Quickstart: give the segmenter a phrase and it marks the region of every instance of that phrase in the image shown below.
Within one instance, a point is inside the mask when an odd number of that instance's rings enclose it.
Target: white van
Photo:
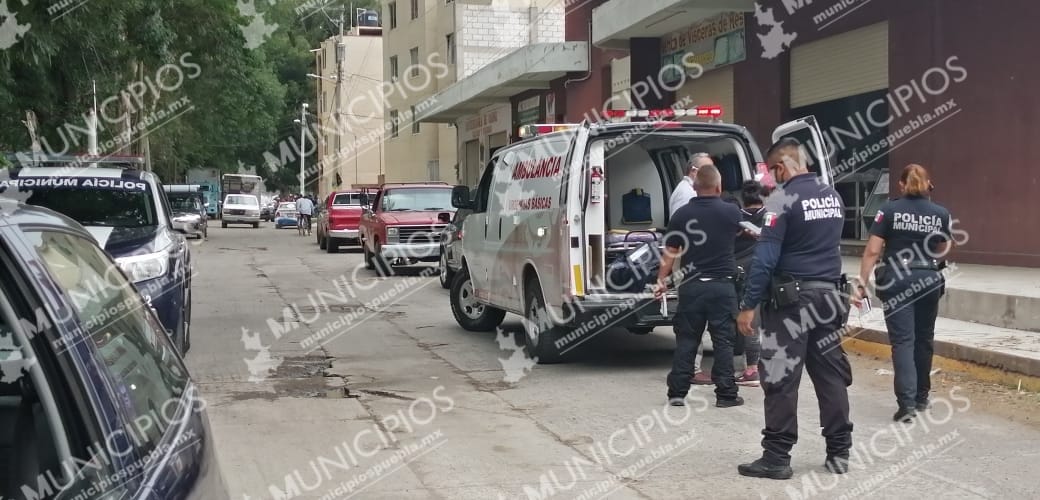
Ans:
[[[623,237],[633,231],[663,233],[668,223],[668,199],[692,153],[709,152],[722,174],[725,193],[738,195],[742,182],[765,170],[762,153],[747,129],[733,124],[660,121],[660,115],[687,114],[668,110],[628,112],[629,116],[649,117],[652,121],[528,127],[549,133],[512,144],[494,152],[473,194],[467,186],[454,187],[452,203],[456,208],[473,210],[463,224],[462,265],[449,291],[453,314],[462,328],[473,331],[495,331],[507,311],[524,317],[526,353],[540,363],[559,362],[569,350],[610,327],[625,327],[634,333],[647,334],[656,326],[670,325],[678,302],[674,293],[666,298],[667,311],[653,297],[650,289],[620,291],[607,280],[608,265],[626,248]],[[829,160],[817,148],[825,143],[813,116],[787,123],[774,131],[773,140],[790,135],[813,146],[811,168],[831,183]],[[705,115],[695,110],[690,115]]]

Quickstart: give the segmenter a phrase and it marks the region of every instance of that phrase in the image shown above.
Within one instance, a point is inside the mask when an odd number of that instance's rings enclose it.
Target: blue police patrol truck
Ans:
[[[189,246],[172,220],[172,213],[159,178],[151,172],[142,171],[143,161],[136,157],[106,158],[17,156],[15,165],[0,173],[0,195],[34,205],[43,206],[64,214],[82,224],[114,260],[155,312],[181,354],[190,348],[191,289],[192,267]]]

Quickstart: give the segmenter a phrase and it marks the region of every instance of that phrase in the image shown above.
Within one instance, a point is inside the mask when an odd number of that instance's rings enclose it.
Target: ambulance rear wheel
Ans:
[[[563,358],[561,350],[564,346],[557,346],[557,341],[561,339],[569,332],[568,328],[554,323],[545,303],[539,283],[536,278],[531,278],[525,287],[525,317],[523,322],[525,337],[525,351],[529,358],[533,358],[540,364],[550,364],[562,362]]]

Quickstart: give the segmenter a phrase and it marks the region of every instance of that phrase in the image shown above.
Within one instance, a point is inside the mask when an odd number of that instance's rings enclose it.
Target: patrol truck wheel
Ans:
[[[547,308],[537,279],[531,278],[525,287],[525,317],[523,322],[525,335],[525,351],[530,358],[534,358],[540,364],[550,364],[562,362],[563,358],[560,348],[555,343],[569,331],[568,327],[554,324]]]
[[[469,331],[484,332],[494,331],[502,322],[505,316],[505,311],[483,304],[476,298],[468,271],[464,268],[455,275],[449,294],[452,313],[459,325],[464,329]]]

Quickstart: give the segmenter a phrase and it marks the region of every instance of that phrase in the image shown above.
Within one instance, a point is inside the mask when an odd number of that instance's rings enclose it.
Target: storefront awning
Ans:
[[[587,42],[562,42],[558,43],[542,43],[525,46],[491,63],[435,95],[431,98],[429,107],[416,112],[416,120],[423,122],[453,123],[463,116],[470,115],[491,104],[507,101],[509,97],[530,89],[549,89],[549,82],[562,76],[569,72],[588,71],[589,67]]]
[[[653,38],[660,37],[695,23],[703,19],[724,12],[753,12],[755,8],[755,0],[642,0],[638,1],[626,0],[609,0],[593,10],[593,42],[597,47],[628,49],[630,38]]]

